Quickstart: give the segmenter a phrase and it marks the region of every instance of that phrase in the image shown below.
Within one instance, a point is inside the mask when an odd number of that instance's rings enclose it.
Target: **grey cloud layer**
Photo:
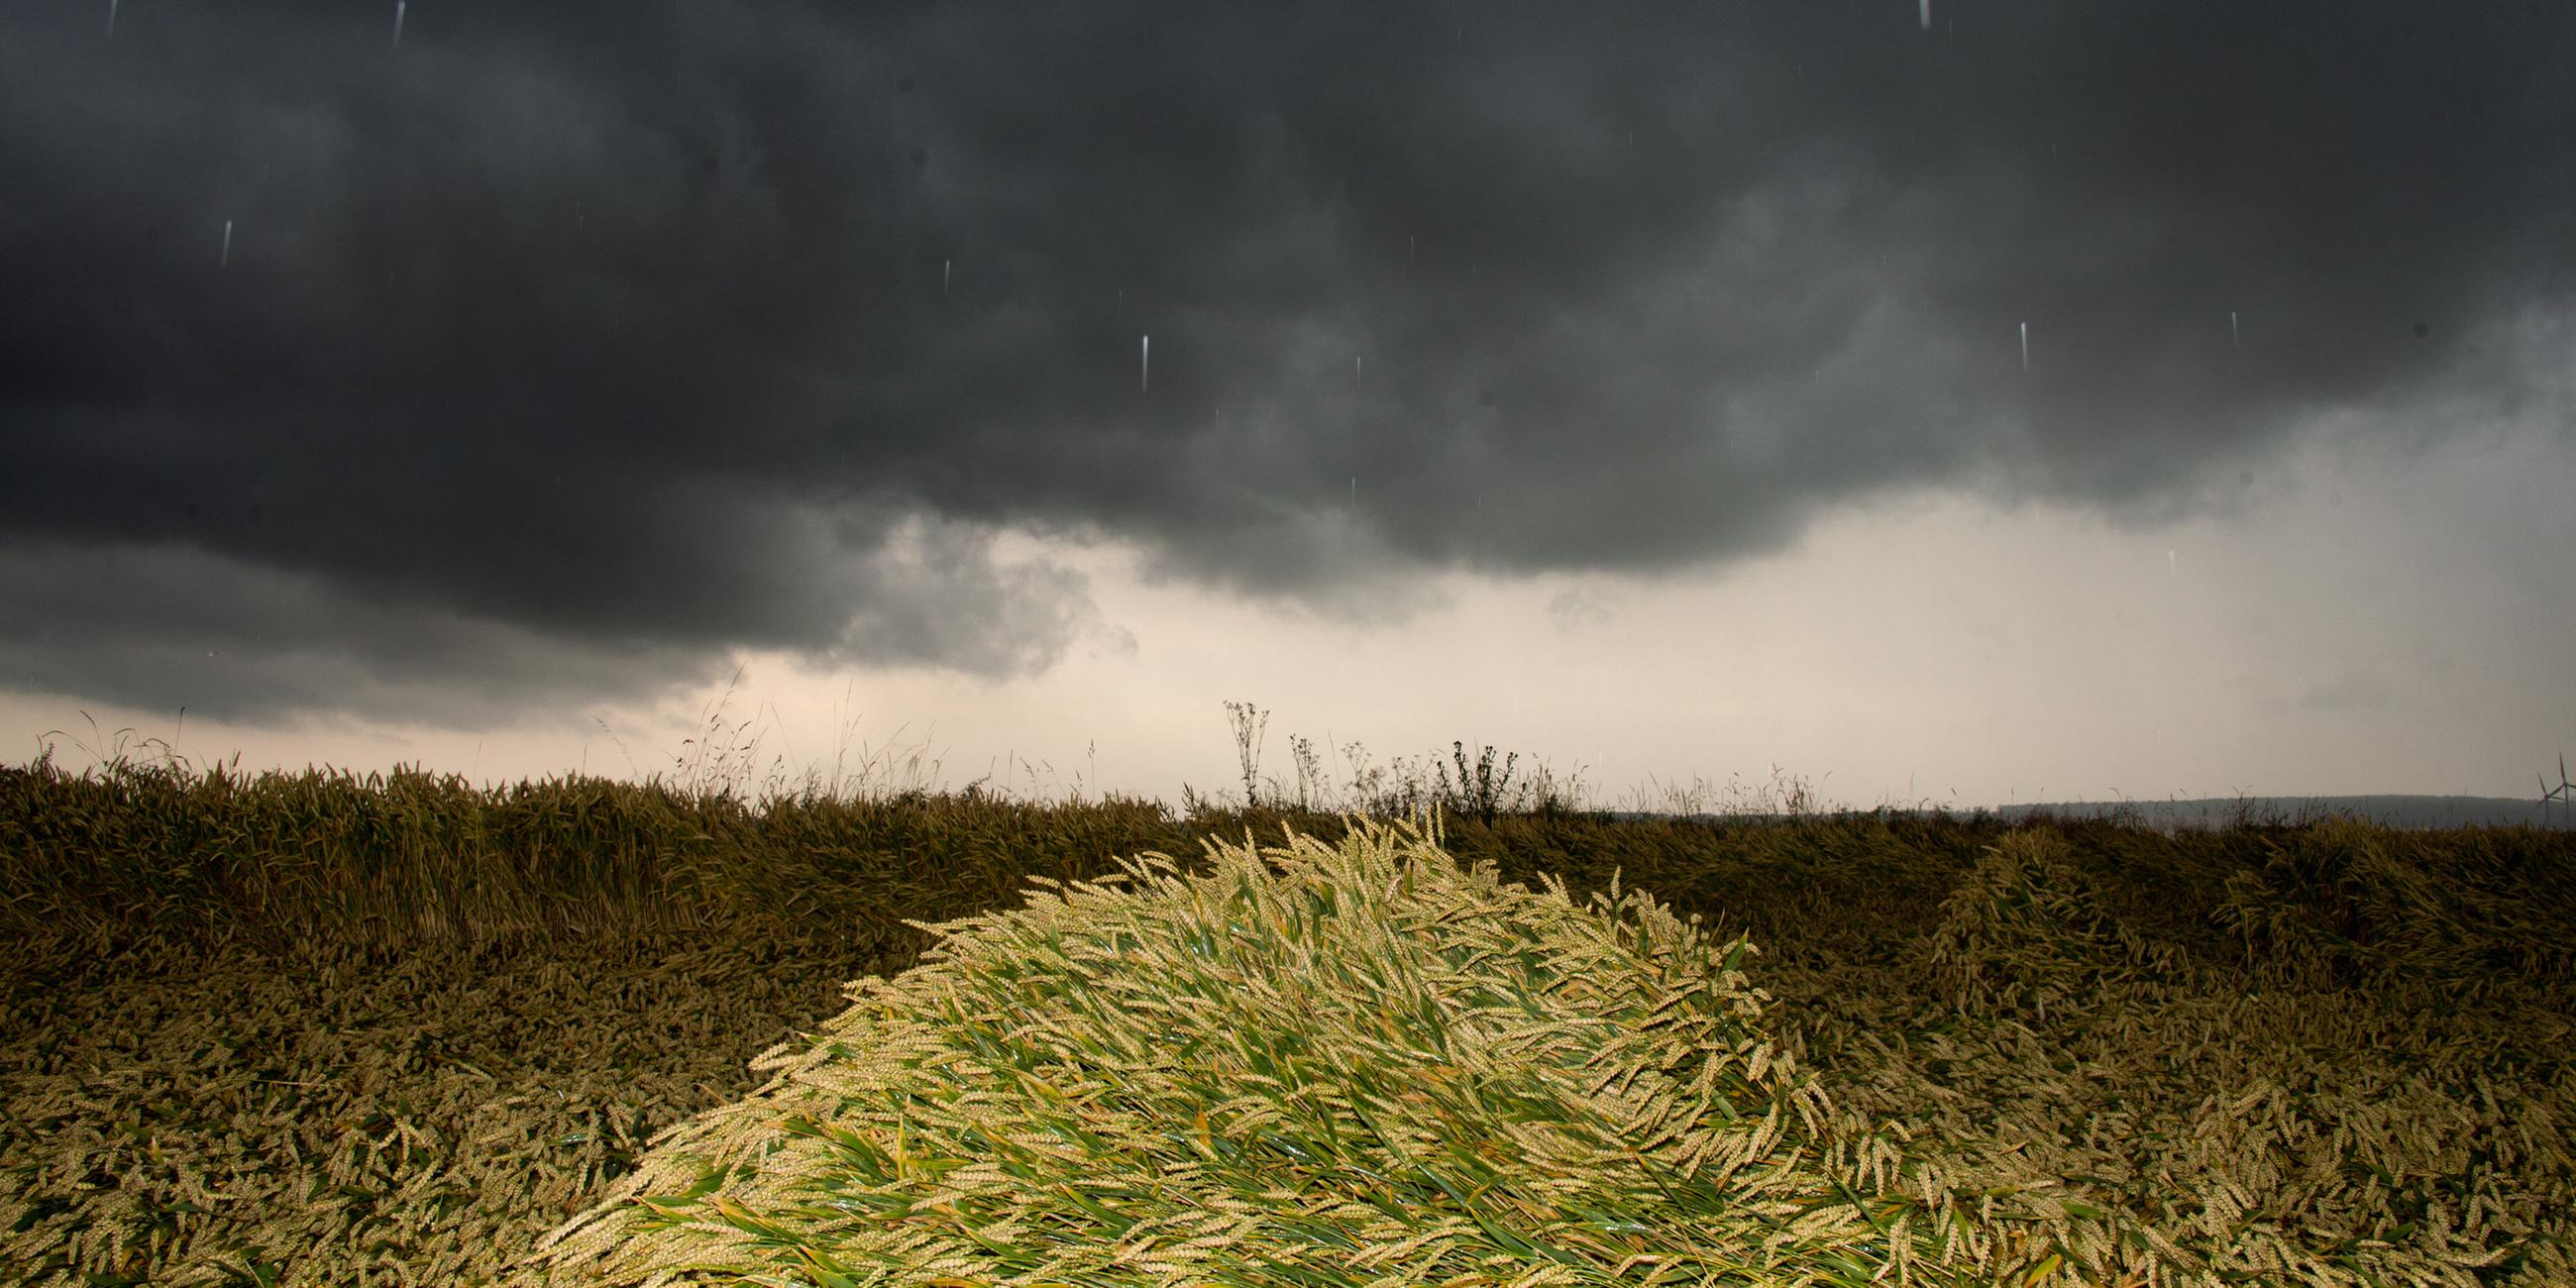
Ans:
[[[1778,548],[1822,506],[1928,486],[2095,505],[2126,523],[2243,503],[2295,426],[2337,408],[2368,408],[2420,436],[2409,408],[2523,396],[2474,338],[2564,301],[2576,244],[2576,18],[2542,4],[1938,4],[1928,33],[1911,5],[1728,4],[1612,14],[1553,5],[1060,7],[412,3],[396,49],[389,6],[132,3],[107,35],[104,6],[13,7],[0,32],[0,429],[17,468],[0,470],[0,665],[30,685],[251,719],[316,708],[466,720],[456,704],[389,696],[450,683],[499,708],[698,682],[732,643],[997,676],[1045,670],[1095,621],[1078,573],[995,566],[974,524],[1137,540],[1156,574],[1372,621],[1408,612],[1404,575],[1470,557],[1506,570],[1666,569]],[[184,674],[163,656],[221,637],[243,658]],[[239,593],[164,595],[169,578]]]

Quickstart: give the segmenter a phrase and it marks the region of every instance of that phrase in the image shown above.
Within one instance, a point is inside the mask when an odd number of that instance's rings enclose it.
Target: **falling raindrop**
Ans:
[[[221,260],[218,267],[228,267],[229,251],[229,245],[232,237],[233,221],[225,220]]]
[[[1356,483],[1355,476],[1351,476],[1350,485],[1350,514],[1355,517],[1356,503]]]
[[[2238,324],[2238,315],[2236,311],[2230,311],[2231,331],[2231,349],[2237,347],[2239,333]]]
[[[953,260],[943,259],[943,299],[949,294],[950,273],[953,267]]]
[[[1362,358],[1355,355],[1354,361],[1355,377],[1355,382],[1361,378],[1361,368]]]
[[[1931,27],[1931,0],[1919,0],[1919,8],[1921,29],[1928,32]]]
[[[1140,392],[1149,391],[1150,365],[1150,335],[1144,335],[1140,348]]]
[[[110,7],[110,15],[107,29],[109,34],[113,35],[118,4],[118,0],[111,0]]]
[[[2029,369],[2028,325],[2025,321],[2020,324],[2020,331],[2022,358],[2022,367],[2025,372]]]
[[[2168,549],[2169,576],[2175,575],[2175,551],[2172,549]]]
[[[407,0],[397,0],[397,9],[393,43],[395,48],[398,48],[402,34]]]

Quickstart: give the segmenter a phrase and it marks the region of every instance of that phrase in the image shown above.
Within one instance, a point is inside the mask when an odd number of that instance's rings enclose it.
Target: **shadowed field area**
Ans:
[[[2397,833],[2342,820],[2167,836],[2111,824],[1829,816],[1760,825],[1630,822],[1458,796],[1416,833],[1283,808],[1167,810],[1129,801],[1039,807],[981,797],[737,800],[580,779],[485,793],[423,776],[205,779],[126,767],[98,781],[37,766],[0,770],[0,864],[10,898],[0,1066],[0,1274],[37,1285],[646,1282],[541,1270],[540,1246],[574,1247],[576,1216],[734,1261],[662,1282],[872,1283],[871,1239],[915,1236],[952,1268],[882,1282],[1001,1283],[1069,1250],[1264,1192],[1276,1221],[1213,1242],[1241,1259],[1184,1273],[1140,1257],[1066,1282],[1485,1282],[1854,1283],[2098,1283],[2543,1284],[2576,1281],[2569,1249],[2576,838],[2524,829]],[[812,1092],[875,1069],[846,1039],[891,1014],[851,981],[901,977],[937,939],[920,926],[1027,907],[1031,885],[1099,881],[1147,853],[1211,884],[1088,957],[1070,920],[1008,957],[957,953],[905,982],[947,1058],[912,1060],[1029,1114],[1070,1095],[1105,1163],[1073,1142],[977,1134],[964,1110],[894,1114]],[[1349,886],[1336,940],[1295,916],[1299,852],[1352,862],[1372,844],[1415,865],[1436,917],[1382,899],[1366,936]],[[1441,1033],[1505,1047],[1484,1011],[1507,982],[1552,1023],[1579,1012],[1587,1057],[1516,1055],[1515,1080],[1462,1091]],[[1120,1083],[1102,1051],[1058,1041],[1077,1017],[1198,1054]],[[1527,938],[1552,876],[1574,909],[1654,901],[1606,937]],[[840,1169],[803,1203],[735,1166],[801,1150]],[[1405,1107],[1453,1152],[1450,1161],[1345,1135]],[[1182,1044],[1181,1016],[1240,1002],[1209,1034],[1263,1035],[1231,1054]],[[1482,864],[1505,886],[1473,935],[1459,879]],[[1562,1156],[1496,1139],[1542,1122],[1591,1142]],[[1072,1183],[1124,1167],[1164,1183],[1110,1196]],[[1297,1061],[1290,1026],[1331,1012],[1362,1028],[1323,1029]],[[1260,980],[1297,982],[1299,1008],[1262,1010]],[[1277,889],[1257,898],[1244,874],[1256,841]],[[1664,1117],[1622,1100],[1639,1083],[1666,1090]],[[1173,1076],[1232,1070],[1188,1103]],[[1708,1029],[1673,1029],[1694,986]],[[1194,992],[1185,964],[1238,984]],[[1138,1154],[1158,1124],[1171,1158]],[[1243,1095],[1299,1106],[1247,1114]]]

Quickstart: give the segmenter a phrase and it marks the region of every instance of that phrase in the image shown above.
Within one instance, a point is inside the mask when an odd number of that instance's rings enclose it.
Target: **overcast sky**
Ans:
[[[1288,736],[1310,739],[1335,789],[1354,768],[1492,744],[1616,807],[1680,786],[1801,780],[1847,805],[2400,792],[2519,796],[2576,734],[2576,9],[2554,0],[1725,0],[1648,4],[850,4],[701,0],[13,0],[0,10],[0,725],[7,764],[158,738],[198,766],[427,768],[484,782],[673,771],[712,711],[755,750],[750,778],[843,772],[1036,796],[1241,791],[1229,699],[1269,712],[1260,772],[1294,783]]]

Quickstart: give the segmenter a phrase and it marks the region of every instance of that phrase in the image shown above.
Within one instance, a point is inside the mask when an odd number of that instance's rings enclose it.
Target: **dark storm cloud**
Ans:
[[[1471,557],[1506,569],[1661,568],[1778,548],[1824,505],[1925,486],[2093,504],[2127,522],[2238,504],[2297,422],[2334,409],[2403,410],[2502,374],[2462,346],[2530,308],[2562,309],[2571,265],[2576,24],[2564,6],[2527,3],[2010,3],[1863,4],[994,6],[408,3],[397,48],[393,5],[128,1],[14,4],[0,20],[0,540],[0,668],[33,686],[249,718],[314,707],[468,722],[483,715],[404,695],[465,686],[499,709],[697,681],[728,644],[1002,676],[1050,666],[1093,616],[1077,573],[995,566],[972,524],[1137,540],[1156,573],[1360,617],[1399,612],[1401,574]]]

